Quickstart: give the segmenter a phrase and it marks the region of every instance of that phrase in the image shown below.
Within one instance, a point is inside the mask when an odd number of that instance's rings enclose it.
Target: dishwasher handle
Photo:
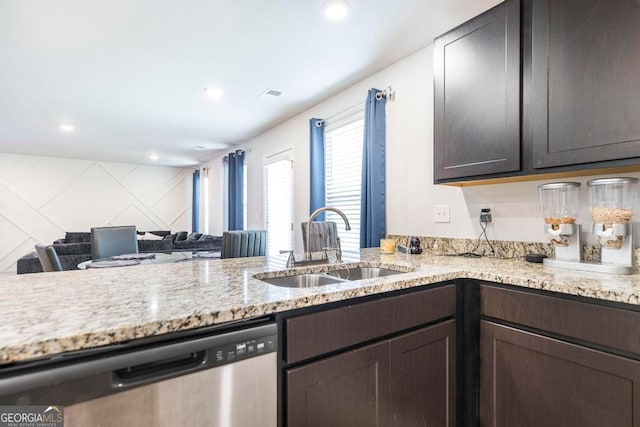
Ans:
[[[112,387],[117,388],[133,387],[166,378],[190,373],[199,370],[207,365],[207,351],[198,351],[154,361],[115,370],[112,373]]]

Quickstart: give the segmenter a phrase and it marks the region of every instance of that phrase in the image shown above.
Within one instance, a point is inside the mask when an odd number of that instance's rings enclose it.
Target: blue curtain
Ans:
[[[192,197],[192,232],[199,232],[199,223],[200,201],[200,170],[194,170],[193,174]]]
[[[386,134],[385,114],[386,98],[379,89],[369,89],[365,110],[364,137],[362,171],[362,190],[360,220],[360,248],[375,247],[379,246],[379,240],[386,236],[386,221],[385,156]]]
[[[310,213],[320,208],[325,206],[325,160],[324,121],[313,117],[310,121]],[[323,211],[314,219],[317,221],[324,221],[325,217]]]
[[[244,214],[243,210],[244,194],[244,151],[238,150],[235,152],[229,153],[228,158],[228,230],[242,230],[244,226]]]

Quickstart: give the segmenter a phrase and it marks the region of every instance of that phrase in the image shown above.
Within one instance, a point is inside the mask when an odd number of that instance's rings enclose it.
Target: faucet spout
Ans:
[[[311,223],[315,218],[319,214],[326,211],[331,211],[336,213],[341,216],[345,224],[345,230],[347,231],[351,230],[349,221],[344,212],[339,209],[331,207],[323,207],[316,210],[312,213],[307,221],[306,226],[306,231],[307,247],[305,253],[305,260],[311,260],[311,252],[310,248],[311,244],[310,239],[310,231]]]

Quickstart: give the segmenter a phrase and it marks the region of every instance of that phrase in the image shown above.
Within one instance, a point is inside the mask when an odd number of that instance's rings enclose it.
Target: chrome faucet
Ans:
[[[345,224],[345,230],[347,231],[351,230],[350,224],[345,214],[340,210],[336,208],[330,207],[323,207],[318,209],[312,213],[307,221],[306,226],[306,231],[307,247],[305,253],[305,260],[309,261],[312,259],[311,250],[311,243],[310,232],[311,224],[314,218],[321,213],[327,211],[331,211],[336,213],[341,216]],[[341,261],[341,252],[340,243],[338,243],[337,254],[336,254],[338,261]]]

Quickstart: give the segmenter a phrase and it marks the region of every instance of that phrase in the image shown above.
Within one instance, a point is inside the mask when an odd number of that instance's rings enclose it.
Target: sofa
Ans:
[[[174,233],[163,231],[138,232],[138,246],[139,252],[166,252],[189,251],[221,251],[222,237],[195,233],[189,233],[185,231]],[[64,239],[54,240],[53,245],[64,270],[72,270],[77,269],[77,265],[92,258],[91,232],[67,232]],[[17,274],[33,273],[42,272],[42,267],[35,251],[24,256],[17,261]]]

